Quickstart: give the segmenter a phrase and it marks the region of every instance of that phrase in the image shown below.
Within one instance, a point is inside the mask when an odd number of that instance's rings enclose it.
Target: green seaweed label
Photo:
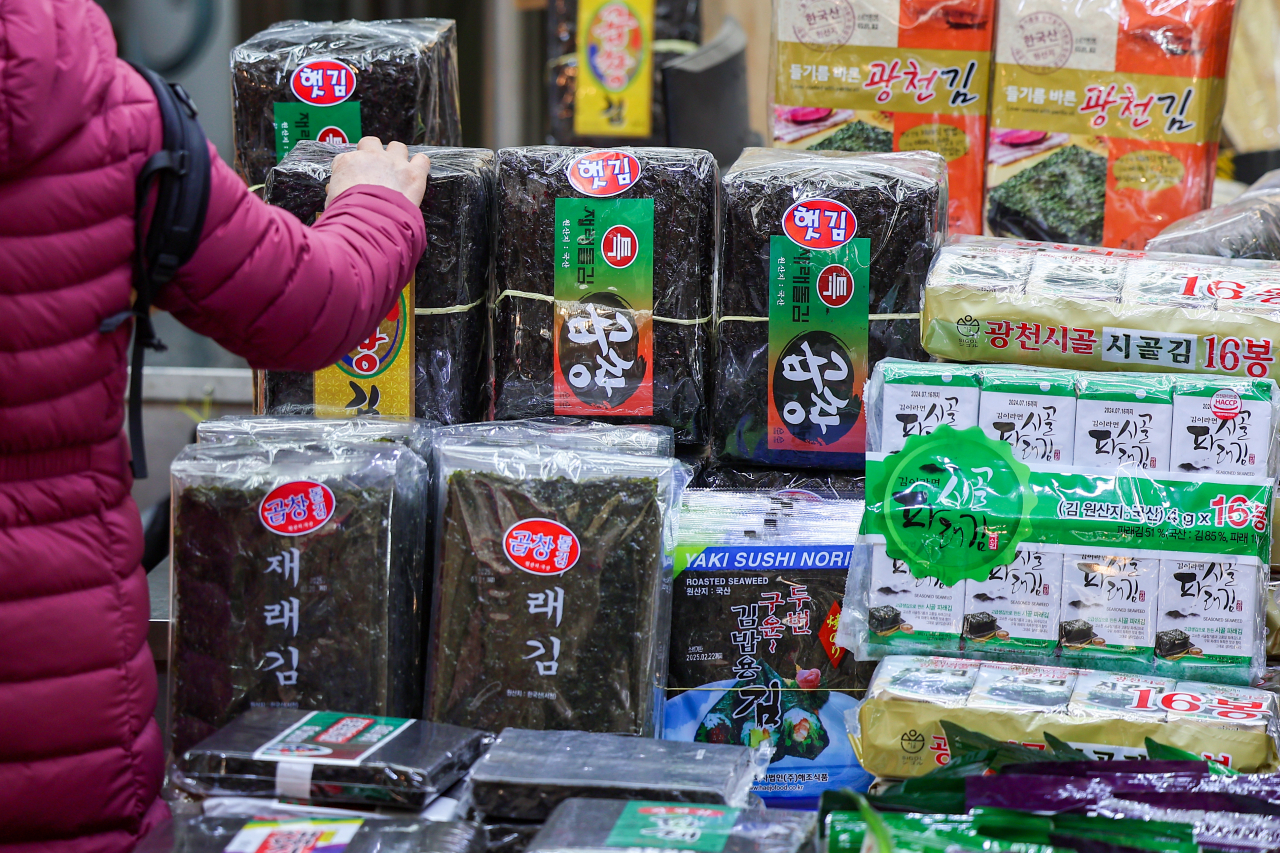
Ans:
[[[607,415],[648,416],[653,415],[653,253],[654,203],[652,199],[560,198],[555,201],[555,230],[554,408],[555,414],[596,416]]]
[[[727,806],[636,801],[627,803],[604,844],[610,847],[675,849],[701,851],[705,853],[720,853],[725,847],[741,809]]]
[[[329,106],[316,106],[311,104],[292,102],[274,104],[274,118],[277,158],[281,161],[301,140],[312,140],[329,143],[357,143],[362,135],[360,103],[356,101],[345,101]]]
[[[312,712],[255,751],[254,758],[260,760],[300,761],[315,764],[356,765],[397,736],[415,721],[409,719],[326,712]]]

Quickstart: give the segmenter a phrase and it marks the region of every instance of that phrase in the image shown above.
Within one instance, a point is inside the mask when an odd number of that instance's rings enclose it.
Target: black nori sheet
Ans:
[[[566,167],[583,148],[531,147],[498,151],[498,174],[493,321],[494,347],[494,408],[496,420],[555,415],[553,388],[553,306],[552,301],[506,294],[508,290],[554,296],[555,198],[580,197],[567,180]],[[615,198],[654,198],[654,317],[696,322],[710,316],[714,260],[717,165],[709,152],[672,148],[625,148],[641,161],[641,175],[632,187]],[[653,324],[653,416],[649,418],[609,418],[610,422],[663,424],[674,428],[678,444],[705,444],[705,394],[710,322],[670,323],[657,318]]]
[[[483,827],[475,823],[456,821],[433,822],[408,818],[381,818],[364,821],[343,853],[485,853],[486,835]],[[135,853],[223,853],[236,835],[246,824],[260,818],[248,817],[189,817],[178,816],[158,826],[141,841]],[[306,820],[302,815],[291,818],[275,818],[282,822]]]
[[[376,21],[310,22],[286,21],[273,25],[232,50],[231,62],[236,168],[251,186],[264,183],[268,172],[277,162],[274,103],[298,102],[290,87],[290,77],[299,66],[315,58],[337,59],[355,69],[358,85],[349,100],[361,103],[361,134],[406,144],[461,145],[460,107],[458,98],[456,28],[453,20],[424,18]]]
[[[574,850],[595,851],[609,848],[607,842],[612,830],[626,807],[626,801],[583,799],[574,798],[562,803],[551,816],[528,848],[529,853],[561,853]],[[813,812],[760,809],[740,814],[723,847],[723,853],[799,853],[812,847],[818,815]]]
[[[427,235],[427,248],[415,269],[415,309],[461,308],[454,312],[415,316],[415,415],[444,424],[465,423],[482,419],[488,408],[487,316],[484,301],[488,288],[492,206],[495,172],[493,153],[482,149],[410,146],[410,153],[425,153],[432,159],[431,174],[421,207]],[[355,147],[303,141],[267,175],[266,201],[284,208],[310,225],[323,210],[334,156]],[[313,410],[313,373],[267,371],[265,378],[265,411],[303,412]]]
[[[423,675],[422,606],[428,473],[426,464],[411,450],[389,444],[329,447],[316,443],[305,449],[257,445],[189,446],[173,462],[173,619],[170,673],[170,721],[173,754],[180,754],[252,707],[293,707],[308,710],[342,709],[356,713],[415,718],[421,708]],[[259,518],[259,505],[275,485],[308,479],[330,487],[336,504],[332,517],[316,531],[298,536],[283,536],[268,529]],[[266,625],[265,607],[298,598],[296,635],[284,624]],[[269,558],[295,547],[300,551],[298,584],[268,569]],[[284,685],[276,672],[292,670],[290,646],[299,650],[296,684]],[[268,652],[281,653],[284,663],[267,669]]]
[[[490,819],[545,820],[560,802],[575,797],[594,799],[643,800],[746,806],[756,771],[756,752],[745,747],[681,742],[570,731],[555,732],[508,729],[502,732],[487,754],[473,767],[471,778],[474,810]]]
[[[1179,629],[1173,629],[1159,632],[1155,636],[1155,653],[1156,657],[1168,658],[1183,654],[1189,651],[1192,646],[1189,634]]]
[[[1089,642],[1095,635],[1092,624],[1085,620],[1079,619],[1060,623],[1060,642],[1064,645],[1082,645]]]
[[[986,639],[995,634],[999,627],[995,616],[987,612],[978,612],[980,613],[967,614],[964,618],[962,633],[963,636],[976,639]]]
[[[491,739],[481,731],[416,720],[357,766],[317,763],[312,766],[310,802],[320,804],[379,805],[421,809],[465,775],[486,748]],[[275,796],[278,760],[254,758],[255,752],[305,718],[308,712],[293,709],[255,708],[179,756],[175,782],[179,787],[196,796],[229,795],[268,797]]]
[[[865,482],[863,477],[836,472],[808,471],[794,471],[736,466],[716,462],[711,464],[698,475],[694,482],[695,487],[726,491],[742,490],[764,492],[797,491],[809,492],[825,500],[850,499],[863,500],[865,493]]]
[[[528,845],[544,824],[539,821],[486,821],[484,827],[488,836],[487,853],[524,853]]]
[[[808,150],[820,150],[858,152],[889,152],[893,150],[893,132],[862,121],[854,121],[842,127],[823,140],[808,147]]]
[[[988,191],[988,225],[997,236],[1086,245],[1098,245],[1102,243],[1108,159],[1071,144]]]
[[[869,609],[868,617],[870,630],[875,633],[884,633],[900,626],[904,621],[900,612],[894,607],[886,605]]]
[[[769,449],[767,440],[769,251],[771,236],[782,233],[782,217],[795,201],[826,196],[846,204],[857,217],[857,236],[871,238],[870,314],[918,313],[929,264],[942,239],[945,226],[945,162],[930,152],[862,155],[749,148],[723,179],[720,286],[716,313],[718,344],[712,370],[711,435],[717,457],[764,465],[845,469],[863,467],[863,454]],[[886,356],[926,362],[928,357],[920,343],[919,319],[895,319],[870,322],[868,370]]]

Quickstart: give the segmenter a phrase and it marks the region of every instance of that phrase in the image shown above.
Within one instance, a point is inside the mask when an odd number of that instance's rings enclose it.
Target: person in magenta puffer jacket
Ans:
[[[153,718],[158,689],[147,637],[149,605],[139,513],[130,496],[129,449],[121,430],[131,323],[101,334],[99,324],[130,306],[135,177],[163,139],[158,105],[147,82],[118,58],[108,18],[91,0],[0,0],[0,852],[14,853],[124,853],[168,811],[158,796],[163,774],[162,735]],[[157,305],[262,369],[315,370],[333,362],[367,336],[390,308],[425,247],[424,224],[418,209],[430,165],[420,156],[411,163],[403,146],[366,141],[335,163],[327,212],[311,229],[257,199],[214,152],[207,219],[198,252],[156,299]]]

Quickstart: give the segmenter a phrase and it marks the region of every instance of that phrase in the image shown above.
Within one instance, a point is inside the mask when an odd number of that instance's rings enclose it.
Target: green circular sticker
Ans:
[[[887,556],[905,561],[915,577],[934,577],[949,586],[964,579],[986,580],[992,568],[1012,562],[1018,545],[1030,535],[1030,513],[1037,500],[1028,485],[1030,468],[1014,459],[1007,444],[988,438],[978,426],[960,431],[944,424],[929,435],[909,437],[902,451],[885,459],[884,494],[878,496],[883,507]]]

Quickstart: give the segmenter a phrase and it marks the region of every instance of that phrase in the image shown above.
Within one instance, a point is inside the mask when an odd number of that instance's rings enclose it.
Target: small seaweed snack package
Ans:
[[[1166,4],[1151,0],[999,0],[987,175],[986,233],[1054,242],[1139,249],[1169,224],[1209,206],[1215,172],[1234,0]]]
[[[1245,477],[1267,477],[1275,472],[1277,411],[1280,399],[1275,381],[1268,379],[1255,380],[1208,376],[1178,377],[1174,384],[1171,471]]]
[[[946,424],[958,430],[978,425],[980,390],[980,374],[976,368],[962,365],[911,362],[887,358],[876,366],[867,389],[867,445],[869,450],[892,454],[902,449],[907,439],[914,435],[928,435],[939,426]]]
[[[431,158],[431,173],[421,206],[428,246],[397,303],[372,335],[336,364],[313,373],[267,371],[258,375],[260,409],[272,414],[315,413],[325,418],[374,413],[396,417],[417,416],[448,425],[481,420],[488,407],[487,295],[490,254],[490,222],[495,176],[494,154],[482,149],[412,146],[410,154],[424,153]],[[305,141],[298,144],[267,176],[266,199],[311,225],[323,212],[334,158],[354,146]]]
[[[989,658],[1049,664],[1055,656],[1058,644],[1063,557],[1061,553],[1031,546],[1018,548],[1013,560],[1006,565],[994,567],[985,581],[970,578],[965,581],[965,595],[963,633],[966,655],[981,659]]]
[[[618,423],[650,423],[672,427],[680,444],[706,444],[705,394],[715,247],[717,165],[710,152],[675,148],[627,148],[602,150],[554,147],[507,148],[498,152],[498,198],[493,313],[494,355],[494,418],[500,420],[556,415],[602,418]]]
[[[560,803],[571,798],[618,800],[646,800],[742,807],[752,804],[751,786],[768,761],[768,749],[719,744],[698,744],[574,731],[537,731],[506,728],[470,773],[473,809],[487,819],[544,821]]]
[[[420,712],[422,699],[422,614],[429,468],[416,452],[393,443],[264,444],[191,445],[172,463],[172,651],[170,675],[170,721],[176,756],[252,708],[345,709],[352,714],[408,718]]]
[[[527,848],[528,853],[591,853],[618,848],[632,849],[679,849],[709,853],[799,853],[812,847],[819,817],[812,812],[659,802],[586,799],[574,798],[560,804]]]
[[[995,0],[888,0],[860,6],[841,0],[779,0],[774,4],[773,49],[774,88],[771,121],[773,147],[856,152],[931,150],[946,159],[949,186],[948,219],[952,234],[980,234],[981,230],[992,46],[995,30]]]
[[[180,756],[173,779],[182,790],[197,796],[224,796],[287,797],[315,803],[423,808],[461,778],[484,751],[492,737],[475,730],[417,720],[320,711],[306,711],[278,708],[254,708]]]
[[[859,549],[858,557],[870,552],[869,581],[867,585],[865,632],[859,639],[867,645],[860,657],[880,658],[887,654],[959,652],[965,624],[965,581],[947,584],[935,577],[917,577],[905,561],[890,557],[883,544]]]
[[[492,731],[512,726],[534,729],[569,729],[651,736],[660,729],[670,618],[670,527],[689,473],[683,464],[672,459],[631,454],[570,451],[553,447],[497,445],[455,438],[436,443],[438,501],[436,590],[429,651],[428,719]]]
[[[724,176],[720,284],[717,305],[718,348],[713,372],[712,435],[716,456],[748,463],[805,468],[859,468],[863,466],[867,431],[863,386],[876,363],[888,356],[927,360],[919,344],[919,303],[929,264],[945,233],[946,163],[935,153],[848,154],[748,148]]]
[[[1155,671],[1161,675],[1228,684],[1252,684],[1261,676],[1266,657],[1265,605],[1266,601],[1266,570],[1253,565],[1229,561],[1197,559],[1191,555],[1161,561],[1159,602],[1155,639]]]
[[[150,832],[137,847],[137,853],[256,853],[260,851],[313,851],[321,853],[485,853],[485,832],[479,824],[461,821],[434,821],[403,817],[385,817],[367,818],[361,815],[346,816],[335,812],[320,816],[210,817],[177,816]]]
[[[231,62],[236,168],[251,186],[263,184],[271,167],[279,163],[301,140],[353,144],[366,135],[407,144],[460,145],[461,133],[457,72],[457,40],[454,20],[423,18],[375,21],[309,22],[292,20],[275,24],[232,49]]]
[[[1143,470],[1167,471],[1171,468],[1169,451],[1172,437],[1174,377],[1168,375],[1080,373],[1077,386],[1074,465],[1081,467],[1104,468],[1120,465]]]
[[[988,437],[1010,444],[1015,459],[1026,462],[1071,466],[1074,457],[1077,398],[1074,373],[1067,371],[1045,371],[1004,367],[983,368],[979,424]]]

